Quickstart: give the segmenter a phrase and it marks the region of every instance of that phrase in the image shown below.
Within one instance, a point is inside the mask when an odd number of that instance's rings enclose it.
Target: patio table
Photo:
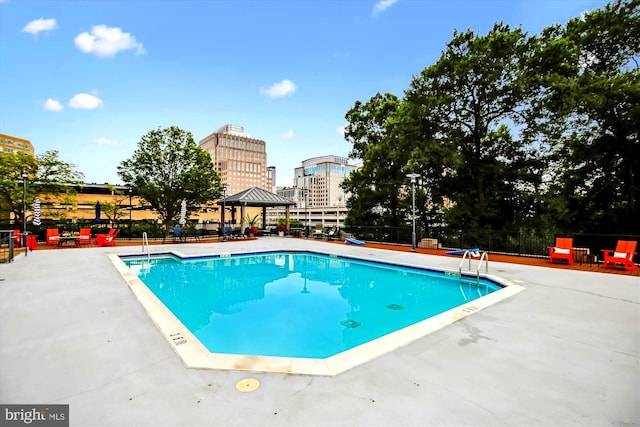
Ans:
[[[65,243],[70,242],[74,242],[76,247],[80,246],[79,245],[79,236],[59,236],[58,245],[58,247],[62,247]]]

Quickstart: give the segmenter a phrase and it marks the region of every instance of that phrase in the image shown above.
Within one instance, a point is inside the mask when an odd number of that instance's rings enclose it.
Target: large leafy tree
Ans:
[[[471,31],[456,32],[438,61],[425,69],[413,79],[405,97],[407,109],[405,137],[415,141],[410,168],[426,177],[433,194],[431,203],[442,203],[444,196],[454,204],[447,210],[446,221],[453,227],[506,229],[520,226],[524,219],[521,213],[529,214],[532,201],[529,195],[539,179],[539,174],[532,151],[511,129],[528,103],[529,87],[521,69],[521,61],[530,51],[529,37],[520,29],[512,30],[508,25],[496,24],[486,35],[480,36]]]
[[[359,101],[346,113],[346,118],[349,123],[345,130],[345,138],[354,145],[349,157],[363,160],[362,166],[359,170],[352,172],[343,185],[346,191],[352,195],[346,202],[349,209],[346,224],[392,225],[397,226],[404,222],[404,213],[402,209],[403,191],[406,180],[403,169],[409,158],[409,151],[404,148],[398,136],[396,114],[400,110],[401,102],[395,95],[378,93],[365,103]]]
[[[540,59],[530,68],[539,79],[540,91],[535,103],[535,115],[529,120],[528,128],[531,133],[546,137],[553,154],[553,165],[548,196],[548,213],[558,227],[573,231],[591,231],[623,233],[640,233],[640,116],[640,74],[638,60],[640,49],[640,17],[638,0],[618,1],[571,20],[563,27],[555,26],[545,29],[538,39],[536,57]]]
[[[23,210],[23,191],[26,186],[26,200],[27,210],[32,209],[33,200],[37,197],[41,197],[44,201],[59,197],[66,194],[73,194],[76,186],[82,185],[83,174],[76,170],[76,165],[65,162],[59,158],[59,151],[51,150],[35,157],[24,153],[6,154],[0,155],[0,211],[13,213],[14,218],[22,218]],[[23,171],[28,175],[26,185],[23,187],[22,175]]]
[[[147,201],[162,219],[167,235],[179,217],[182,201],[186,201],[187,213],[199,209],[201,205],[212,201],[222,193],[220,178],[215,169],[209,154],[198,146],[193,139],[192,134],[177,127],[152,130],[143,136],[131,158],[119,163],[118,173],[125,183],[134,187],[137,195]]]

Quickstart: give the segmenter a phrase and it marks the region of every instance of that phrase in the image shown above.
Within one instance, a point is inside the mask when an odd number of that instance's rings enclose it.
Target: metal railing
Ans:
[[[15,239],[14,230],[0,230],[0,263],[8,263],[13,262],[15,255],[14,243]]]
[[[603,250],[613,250],[616,246],[618,240],[628,240],[640,242],[640,235],[618,234],[559,233],[524,230],[516,231],[476,230],[451,230],[443,228],[425,231],[419,229],[417,239],[428,238],[437,240],[439,247],[443,249],[453,249],[478,248],[489,253],[497,254],[544,258],[548,257],[548,248],[554,245],[556,237],[572,237],[574,247],[599,257]],[[412,241],[411,235],[412,231],[411,227],[345,226],[340,230],[351,234],[357,239],[367,241],[411,245]],[[640,262],[640,255],[636,255],[635,262]]]

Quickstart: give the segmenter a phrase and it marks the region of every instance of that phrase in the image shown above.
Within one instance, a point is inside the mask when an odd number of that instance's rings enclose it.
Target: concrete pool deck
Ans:
[[[0,403],[69,404],[72,426],[348,425],[362,426],[435,425],[639,425],[640,414],[640,277],[490,262],[490,273],[525,286],[525,290],[399,349],[333,377],[187,369],[153,323],[106,254],[140,252],[140,247],[85,248],[79,251],[34,251],[0,267]],[[151,246],[151,252],[174,250],[187,254],[219,253],[226,244],[234,250],[307,249],[365,256],[382,257],[387,260],[457,270],[460,259],[334,244],[318,241],[266,237],[251,241]],[[261,381],[254,392],[240,393],[235,384],[249,377]]]

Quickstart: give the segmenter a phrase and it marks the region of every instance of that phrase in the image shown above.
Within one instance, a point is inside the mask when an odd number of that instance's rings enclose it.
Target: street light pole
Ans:
[[[223,232],[222,241],[226,241],[225,219],[226,211],[226,206],[225,202],[226,196],[226,184],[222,184],[223,192],[223,206],[221,218],[222,222],[222,234]]]
[[[26,182],[28,175],[24,168],[21,175],[23,182],[23,210],[22,214],[23,230],[22,239],[23,247],[25,247],[25,256],[27,256],[28,250],[26,243],[27,242],[26,231]]]
[[[130,187],[128,188],[129,200],[129,240],[131,240],[132,236],[132,188]]]
[[[309,229],[308,218],[308,192],[307,188],[303,188],[305,204],[305,238],[308,238]]]
[[[413,222],[412,229],[412,252],[416,251],[416,226],[415,203],[415,188],[416,178],[421,175],[414,173],[405,175],[411,179],[412,189],[412,224]]]

